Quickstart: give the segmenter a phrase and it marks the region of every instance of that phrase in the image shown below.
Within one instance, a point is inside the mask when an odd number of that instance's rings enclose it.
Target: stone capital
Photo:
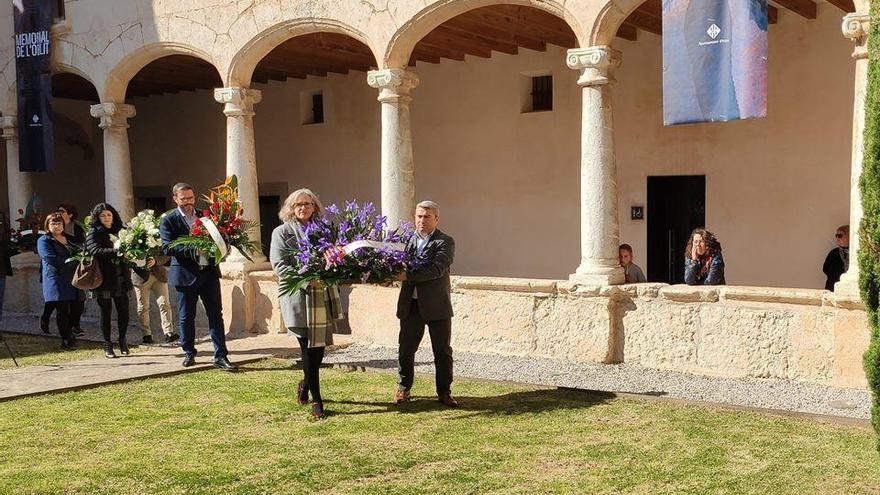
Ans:
[[[102,103],[90,106],[90,112],[91,116],[100,119],[99,127],[103,129],[112,128],[129,128],[127,120],[135,116],[136,112],[135,107],[129,104],[113,103]]]
[[[843,17],[842,28],[842,32],[845,37],[853,41],[856,46],[851,56],[855,59],[864,59],[868,58],[867,45],[867,40],[870,29],[870,15],[859,13],[849,13]]]
[[[214,98],[219,103],[224,104],[224,114],[227,116],[253,116],[255,113],[253,108],[255,104],[261,103],[262,97],[262,92],[256,89],[237,87],[226,87],[224,88],[216,88],[214,91]]]
[[[391,101],[402,98],[409,100],[409,92],[419,85],[419,78],[415,73],[402,69],[384,69],[382,70],[372,70],[368,72],[367,79],[368,84],[372,87],[380,90],[379,102]]]
[[[579,86],[597,86],[606,85],[614,82],[613,72],[621,63],[621,52],[605,45],[584,48],[570,49],[567,53],[566,62],[569,68],[583,71],[578,81]]]
[[[11,140],[17,138],[17,116],[2,116],[0,119],[0,130],[2,130],[2,138],[6,140]]]

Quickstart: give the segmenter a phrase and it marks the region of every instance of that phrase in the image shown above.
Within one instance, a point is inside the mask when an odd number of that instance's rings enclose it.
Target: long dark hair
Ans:
[[[111,234],[115,234],[122,229],[123,224],[118,212],[113,206],[105,202],[103,202],[96,205],[92,210],[89,217],[90,223],[92,228],[104,228],[104,227],[100,220],[100,214],[104,211],[110,211],[113,216],[113,221],[111,226],[108,230]]]
[[[78,218],[78,210],[73,204],[69,203],[60,203],[56,208],[56,210],[64,209],[69,215],[72,220]]]
[[[693,240],[694,235],[700,234],[707,248],[707,255],[714,255],[721,252],[722,248],[720,243],[717,239],[715,235],[711,232],[702,228],[697,228],[692,231],[689,237],[685,251],[685,258],[689,258],[691,256]]]

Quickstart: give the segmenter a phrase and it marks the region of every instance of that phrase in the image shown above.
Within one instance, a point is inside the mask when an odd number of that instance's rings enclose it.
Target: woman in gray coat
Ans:
[[[319,382],[319,371],[324,355],[325,346],[332,344],[332,331],[335,323],[330,319],[320,326],[321,330],[310,330],[306,312],[307,291],[318,286],[320,282],[312,282],[308,288],[302,289],[291,295],[278,295],[282,318],[289,334],[297,337],[302,352],[303,378],[298,384],[297,398],[300,405],[304,405],[308,402],[310,393],[312,400],[312,417],[321,419],[324,414]],[[298,241],[304,238],[304,229],[312,221],[324,216],[324,208],[317,196],[310,189],[299,189],[287,197],[278,215],[283,224],[274,229],[271,237],[270,254],[270,261],[276,274],[280,276],[286,271],[294,268],[294,259]],[[332,286],[328,290],[337,292],[335,296],[338,300],[338,289]]]

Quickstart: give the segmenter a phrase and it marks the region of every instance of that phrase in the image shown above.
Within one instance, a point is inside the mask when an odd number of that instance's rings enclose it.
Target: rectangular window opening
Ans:
[[[536,76],[531,78],[532,85],[531,96],[531,112],[546,111],[551,111],[553,106],[553,84],[552,75],[545,75],[541,76]]]

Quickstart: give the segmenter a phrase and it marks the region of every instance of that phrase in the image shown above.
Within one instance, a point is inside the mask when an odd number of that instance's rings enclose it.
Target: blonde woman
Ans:
[[[298,384],[297,397],[299,405],[305,405],[308,401],[311,393],[312,405],[311,416],[316,419],[322,418],[324,413],[319,381],[319,370],[324,356],[325,346],[331,344],[335,324],[333,319],[328,317],[319,320],[309,316],[307,309],[310,305],[323,303],[328,306],[332,298],[338,301],[338,287],[321,288],[320,283],[312,282],[309,287],[302,289],[291,295],[280,295],[279,300],[282,318],[289,334],[296,336],[302,352],[303,378]],[[279,218],[283,223],[274,230],[271,237],[270,254],[270,261],[276,274],[280,276],[286,271],[294,268],[294,253],[300,240],[305,239],[305,230],[310,223],[324,217],[324,208],[316,194],[308,189],[299,189],[288,196],[279,213]]]

